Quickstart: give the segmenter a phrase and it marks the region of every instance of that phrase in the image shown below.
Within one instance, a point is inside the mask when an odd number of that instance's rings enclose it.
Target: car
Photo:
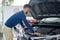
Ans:
[[[51,40],[58,40],[55,38],[55,36],[57,37],[56,35],[60,34],[60,0],[30,0],[29,4],[31,5],[30,13],[31,13],[32,17],[35,19],[39,21],[33,24],[32,27],[33,27],[33,29],[35,32],[39,32],[41,35],[38,36],[38,37],[47,37],[48,38],[48,40],[50,40],[50,38],[52,38]],[[29,36],[31,37],[31,34]],[[26,35],[26,36],[29,37]],[[55,35],[55,36],[54,35]],[[34,36],[35,37],[35,36]],[[37,37],[37,36],[36,37]],[[60,37],[59,38],[60,38]]]
[[[32,26],[35,32],[36,31],[37,31],[41,33],[40,37],[41,36],[51,35],[51,36],[60,34],[60,0],[30,0],[29,4],[32,6],[30,10],[30,12],[33,18],[37,20],[38,20],[40,21],[36,23],[32,25]]]
[[[35,18],[36,20],[39,20],[39,22],[35,24],[33,24],[34,27],[39,27],[41,29],[39,30],[42,34],[47,34],[47,35],[50,35],[50,34],[52,31],[56,31],[56,32],[52,32],[57,34],[60,33],[59,30],[60,29],[60,0],[30,0],[29,4],[32,6],[30,12],[34,19]],[[56,30],[56,29],[58,29]],[[57,20],[56,19],[57,19]],[[58,30],[58,31],[57,31]]]

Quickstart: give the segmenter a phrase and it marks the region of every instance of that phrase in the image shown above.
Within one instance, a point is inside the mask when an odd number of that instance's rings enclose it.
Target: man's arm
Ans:
[[[25,24],[29,30],[33,33],[34,33],[33,29],[32,28],[26,19],[26,17],[24,16],[22,16],[22,19]]]
[[[21,21],[20,23],[23,28],[24,28],[23,22]]]

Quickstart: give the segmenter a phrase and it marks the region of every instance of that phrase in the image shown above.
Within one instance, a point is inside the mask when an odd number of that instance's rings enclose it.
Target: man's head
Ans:
[[[25,4],[23,8],[25,13],[28,13],[30,10],[31,6],[29,4]]]

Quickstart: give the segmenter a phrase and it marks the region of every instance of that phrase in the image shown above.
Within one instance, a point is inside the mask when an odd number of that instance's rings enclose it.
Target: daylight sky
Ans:
[[[16,6],[23,6],[25,4],[29,3],[30,0],[14,0],[14,3],[11,5]]]

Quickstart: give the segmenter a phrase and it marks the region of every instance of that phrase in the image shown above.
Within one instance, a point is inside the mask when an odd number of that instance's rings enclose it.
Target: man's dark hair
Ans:
[[[23,8],[28,8],[26,7],[31,8],[31,5],[27,4],[25,4]]]

